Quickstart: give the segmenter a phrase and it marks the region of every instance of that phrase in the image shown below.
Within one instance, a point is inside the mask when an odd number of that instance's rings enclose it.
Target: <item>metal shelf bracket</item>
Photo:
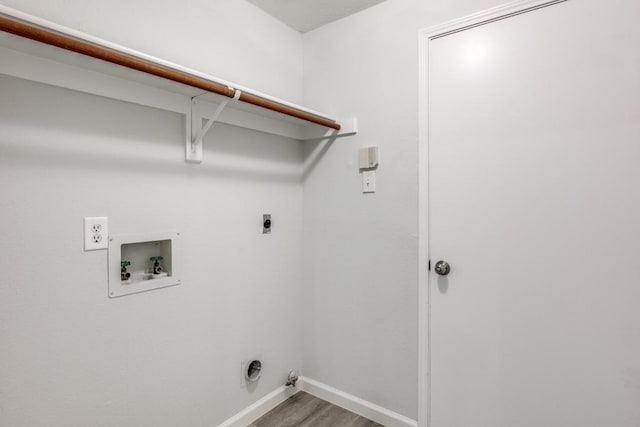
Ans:
[[[215,110],[209,117],[204,117],[202,110],[199,106],[197,98],[202,95],[195,96],[191,98],[191,110],[187,117],[187,135],[185,161],[192,163],[201,163],[203,160],[203,141],[204,137],[211,127],[217,120],[228,104],[232,100],[236,101],[241,97],[242,91],[236,89],[233,98],[228,98],[224,99],[220,102]],[[203,118],[207,118],[207,122],[202,126]]]

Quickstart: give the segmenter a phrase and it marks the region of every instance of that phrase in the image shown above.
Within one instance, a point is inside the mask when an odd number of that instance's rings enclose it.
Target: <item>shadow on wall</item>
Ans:
[[[207,176],[232,179],[289,182],[302,182],[302,146],[298,141],[216,122],[204,141],[204,162],[200,165],[184,163],[185,120],[182,115],[12,78],[0,77],[0,86],[4,99],[0,106],[0,164],[22,164],[40,169],[62,168],[76,170],[106,170],[115,172],[152,173]]]
[[[320,160],[333,144],[337,138],[337,136],[332,137],[332,138],[320,140],[313,140],[306,142],[307,146],[305,151],[304,160],[302,171],[302,181],[306,180],[307,178],[315,168]]]
[[[302,178],[300,163],[293,163],[257,161],[253,162],[241,153],[237,154],[235,161],[229,161],[229,155],[217,157],[215,150],[205,150],[205,161],[200,165],[184,163],[184,148],[170,156],[157,154],[158,147],[146,142],[142,145],[147,149],[136,155],[115,150],[97,150],[89,146],[94,141],[90,141],[80,149],[58,145],[43,146],[26,142],[22,140],[0,140],[0,163],[11,164],[20,163],[41,169],[57,168],[79,170],[110,170],[114,172],[130,172],[142,174],[153,173],[208,176],[222,178],[250,180],[300,182]],[[262,140],[254,144],[263,144]],[[225,142],[217,141],[218,145]],[[92,134],[93,139],[98,138]]]

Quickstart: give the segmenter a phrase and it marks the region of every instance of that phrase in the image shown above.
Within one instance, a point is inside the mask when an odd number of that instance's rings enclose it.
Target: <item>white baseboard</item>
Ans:
[[[388,427],[417,427],[417,421],[367,401],[314,380],[301,376],[297,385],[299,389],[317,397]]]
[[[297,392],[298,391],[289,387],[282,386],[268,394],[259,400],[222,423],[217,427],[245,427],[262,416]]]

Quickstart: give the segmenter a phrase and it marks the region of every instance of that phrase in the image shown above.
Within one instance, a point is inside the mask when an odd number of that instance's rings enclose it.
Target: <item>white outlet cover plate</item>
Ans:
[[[103,249],[107,249],[109,245],[108,232],[108,217],[84,217],[84,250],[89,251]]]

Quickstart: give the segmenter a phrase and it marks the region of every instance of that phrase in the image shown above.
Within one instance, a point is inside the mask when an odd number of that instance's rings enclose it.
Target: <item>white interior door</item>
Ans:
[[[570,0],[430,40],[429,44],[429,240],[432,269],[430,273],[430,425],[468,427],[640,427],[640,0]],[[451,264],[450,275],[439,276],[432,266],[439,259]]]

